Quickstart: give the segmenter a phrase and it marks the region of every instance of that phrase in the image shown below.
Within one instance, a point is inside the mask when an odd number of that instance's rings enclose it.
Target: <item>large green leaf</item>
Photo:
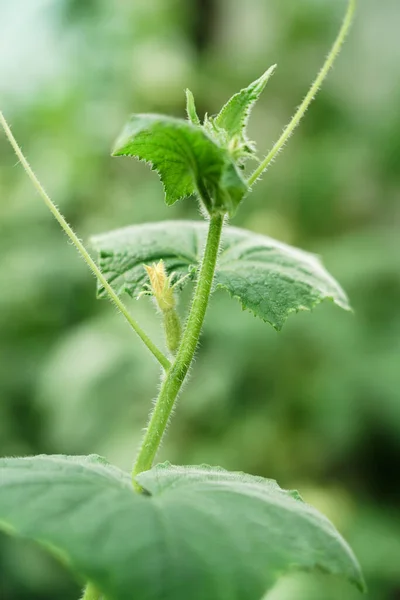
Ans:
[[[140,475],[137,479],[148,494],[134,493],[128,475],[97,457],[42,456],[22,459],[1,459],[0,464],[0,526],[7,531],[37,541],[51,549],[78,574],[96,584],[109,600],[131,600],[136,597],[148,600],[259,600],[281,574],[292,569],[316,569],[344,577],[362,588],[363,582],[358,564],[350,549],[327,519],[292,494],[281,490],[275,482],[211,467],[173,467],[166,463]]]
[[[326,298],[345,309],[349,309],[347,297],[339,285],[324,269],[318,257],[267,237],[232,227],[225,227],[223,235],[223,244],[215,276],[216,285],[227,290],[231,296],[240,300],[243,308],[251,310],[255,315],[272,324],[276,329],[280,329],[290,313],[310,309]],[[169,273],[175,272],[177,277],[190,273],[194,274],[199,264],[206,235],[207,225],[200,222],[173,221],[132,226],[93,237],[93,243],[99,254],[99,263],[106,276],[118,294],[125,292],[136,298],[146,281],[146,275],[142,265],[162,258]],[[104,294],[101,288],[98,293]]]
[[[234,214],[240,202],[247,191],[247,186],[227,150],[215,143],[202,128],[184,120],[152,114],[137,114],[132,116],[117,140],[113,153],[114,156],[133,156],[150,163],[152,168],[158,172],[164,186],[167,205],[172,205],[178,200],[198,193],[210,214],[220,212]]]

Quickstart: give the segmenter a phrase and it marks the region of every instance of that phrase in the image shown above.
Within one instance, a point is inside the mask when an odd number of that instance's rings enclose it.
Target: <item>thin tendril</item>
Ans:
[[[100,282],[106,291],[111,300],[126,319],[131,327],[139,336],[143,342],[155,357],[166,370],[170,367],[170,363],[167,358],[156,346],[129,313],[126,307],[111,286],[84,246],[58,209],[52,201],[33,171],[23,153],[12,133],[10,128],[2,112],[0,110],[0,123],[7,137],[24,169],[31,180],[35,188],[44,201],[46,205],[58,222],[86,263],[92,272]]]
[[[357,0],[349,0],[347,11],[337,37],[329,53],[323,66],[307,94],[292,119],[286,127],[280,137],[267,155],[248,180],[248,185],[252,186],[257,179],[265,172],[270,164],[282,149],[291,136],[303,117],[334,63],[340,51],[352,23],[356,8]]]

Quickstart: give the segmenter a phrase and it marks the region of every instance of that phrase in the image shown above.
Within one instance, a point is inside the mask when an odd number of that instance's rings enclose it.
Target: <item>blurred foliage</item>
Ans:
[[[291,317],[281,335],[257,321],[221,292],[213,298],[197,360],[159,457],[179,463],[207,462],[276,478],[282,486],[299,488],[305,498],[328,515],[352,545],[364,569],[372,600],[400,599],[400,157],[398,0],[364,0],[348,43],[328,81],[288,147],[232,222],[321,254],[327,266],[349,293],[355,314],[343,314],[328,303],[310,313]],[[215,112],[229,96],[277,61],[278,68],[251,120],[250,133],[263,153],[276,137],[305,92],[337,30],[344,3],[313,0],[269,2],[261,0],[155,0],[149,1],[7,0],[0,5],[0,88],[2,109],[45,186],[82,238],[114,227],[166,218],[200,218],[192,201],[165,208],[159,181],[145,166],[128,159],[110,159],[108,150],[129,112],[154,111],[183,116],[185,86],[194,90],[199,112]],[[1,455],[96,452],[129,469],[157,385],[158,367],[107,302],[95,300],[95,283],[35,194],[2,135],[0,141],[0,446]],[[77,599],[79,584],[44,552],[28,544],[2,537],[0,548],[1,600]],[[269,600],[353,600],[359,595],[348,586],[325,578],[302,575],[282,579]],[[141,322],[161,342],[161,327],[148,300],[130,303]]]

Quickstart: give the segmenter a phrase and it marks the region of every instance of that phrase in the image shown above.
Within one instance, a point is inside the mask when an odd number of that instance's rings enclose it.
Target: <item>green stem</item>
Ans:
[[[134,478],[140,472],[150,469],[160,444],[175,402],[195,354],[203,323],[211,291],[218,254],[224,217],[218,215],[211,217],[206,245],[189,315],[179,348],[175,359],[162,384],[159,395],[150,419],[143,441],[133,468],[133,481],[135,488],[141,491]]]
[[[175,308],[171,308],[163,313],[165,335],[167,343],[167,347],[172,354],[175,355],[179,347],[181,336],[181,324],[178,312]]]
[[[99,592],[90,582],[86,587],[84,591],[84,593],[81,599],[82,600],[101,600],[102,596],[101,592]]]
[[[252,186],[272,162],[291,136],[305,114],[308,108],[329,72],[335,60],[338,55],[352,23],[356,8],[357,0],[349,0],[346,14],[337,37],[330,51],[322,68],[316,78],[309,91],[290,122],[286,127],[280,137],[266,157],[248,179],[248,185]]]
[[[9,141],[22,165],[37,191],[44,201],[46,205],[58,222],[97,279],[98,279],[106,291],[111,300],[126,319],[132,328],[166,371],[170,366],[170,362],[167,358],[156,346],[129,313],[126,307],[115,292],[84,246],[58,209],[52,201],[34,173],[12,133],[4,116],[0,110],[0,123]]]

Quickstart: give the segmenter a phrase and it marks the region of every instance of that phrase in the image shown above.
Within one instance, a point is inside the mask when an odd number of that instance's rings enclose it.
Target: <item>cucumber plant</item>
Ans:
[[[131,474],[125,473],[99,456],[44,456],[2,459],[0,463],[0,527],[6,532],[37,541],[59,557],[78,577],[88,582],[82,596],[86,600],[187,600],[261,600],[281,574],[293,569],[322,571],[342,576],[363,590],[365,584],[355,556],[331,523],[301,499],[297,492],[282,490],[275,481],[211,466],[177,466],[165,463],[152,466],[177,398],[191,368],[212,290],[220,287],[239,300],[243,308],[279,330],[290,313],[311,309],[326,298],[348,311],[348,297],[315,256],[272,239],[227,225],[258,179],[265,172],[301,120],[339,52],[355,12],[355,0],[350,0],[341,29],[324,65],[296,113],[273,147],[248,178],[245,164],[256,158],[254,145],[245,132],[250,113],[273,72],[274,67],[230,99],[216,116],[198,117],[192,92],[186,91],[187,120],[151,114],[133,114],[115,144],[113,156],[132,156],[149,163],[163,182],[167,206],[187,197],[199,202],[204,221],[178,221],[135,225],[93,237],[99,260],[95,262],[42,187],[22,153],[1,112],[0,122],[16,153],[40,195],[97,278],[99,298],[108,295],[162,367],[159,395],[152,411]],[[163,321],[167,351],[159,349],[130,314],[121,298],[125,292],[133,297],[151,295]],[[195,289],[187,316],[183,324],[175,305],[183,287],[193,280]]]

